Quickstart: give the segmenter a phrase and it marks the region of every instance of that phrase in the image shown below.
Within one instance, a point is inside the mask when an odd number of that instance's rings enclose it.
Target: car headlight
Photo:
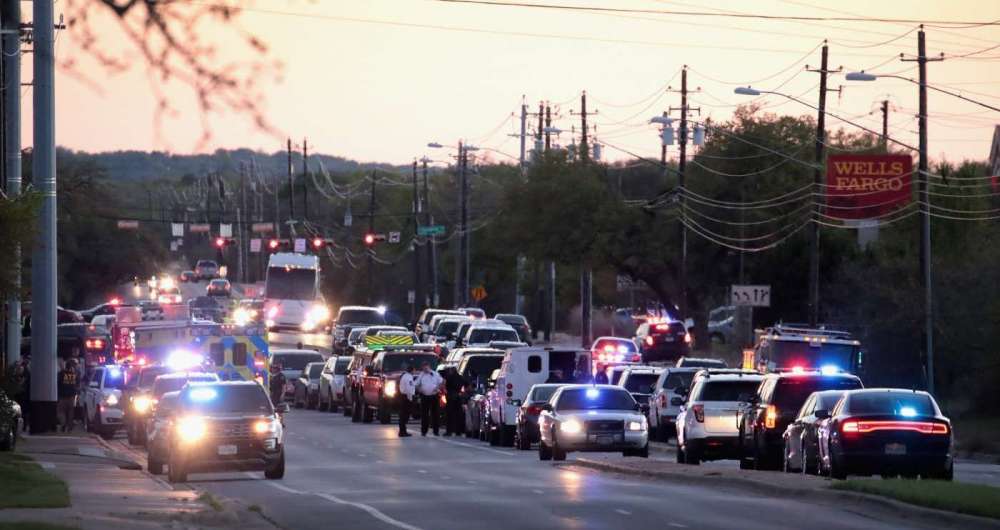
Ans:
[[[647,428],[645,421],[629,421],[628,424],[628,431],[645,431]]]
[[[104,404],[110,406],[114,406],[119,403],[119,399],[117,395],[113,394],[109,394],[104,397]]]
[[[329,308],[323,305],[316,305],[310,309],[308,314],[308,318],[317,322],[321,322],[325,321],[329,319],[331,315]]]
[[[240,326],[244,326],[251,321],[251,317],[250,312],[245,308],[241,307],[236,309],[233,313],[233,320],[236,325]]]
[[[149,411],[153,404],[153,399],[148,396],[138,396],[132,402],[134,410],[140,414],[144,414]]]
[[[278,421],[267,419],[269,420],[260,420],[254,423],[253,428],[255,433],[262,434],[275,433],[278,429]]]
[[[310,319],[306,319],[301,325],[301,329],[304,331],[309,331],[313,330],[316,326],[316,322]]]
[[[394,397],[397,392],[397,387],[395,381],[388,381],[385,385],[384,392],[387,397]]]
[[[561,431],[568,434],[576,434],[580,433],[583,429],[582,425],[579,421],[575,420],[569,420],[560,424],[560,429]]]
[[[203,418],[195,416],[189,416],[179,419],[177,426],[177,432],[182,441],[189,442],[194,442],[204,437],[207,431],[207,425]]]

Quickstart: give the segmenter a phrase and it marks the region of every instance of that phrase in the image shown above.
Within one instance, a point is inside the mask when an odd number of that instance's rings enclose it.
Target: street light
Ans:
[[[762,95],[762,92],[749,86],[745,87],[737,87],[734,91],[735,94],[741,95],[754,96],[758,96]]]
[[[846,74],[845,79],[849,81],[864,81],[866,82],[875,81],[881,78],[889,78],[907,81],[913,84],[920,86],[920,82],[906,77],[889,74],[871,74],[864,71],[852,72]],[[995,111],[1000,112],[1000,108],[964,96],[958,93],[926,84],[922,85],[928,89],[949,95],[970,103]]]

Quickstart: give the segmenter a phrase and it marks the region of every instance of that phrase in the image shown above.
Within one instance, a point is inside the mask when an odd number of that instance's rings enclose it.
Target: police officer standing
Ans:
[[[66,361],[64,368],[58,373],[58,386],[57,390],[58,394],[57,411],[58,417],[62,423],[62,428],[63,432],[68,432],[72,430],[75,422],[75,409],[77,397],[79,393],[79,381],[76,369],[76,362],[73,358]]]
[[[429,363],[423,362],[421,371],[416,380],[416,389],[420,396],[421,404],[421,432],[422,436],[426,436],[429,426],[431,427],[435,436],[439,435],[439,392],[444,382],[442,377],[435,371],[431,369]]]
[[[284,389],[286,379],[281,370],[281,364],[272,364],[269,380],[269,386],[271,401],[274,406],[278,406],[283,401]]]
[[[411,436],[407,431],[407,422],[409,421],[411,406],[412,408],[416,389],[413,373],[413,367],[410,365],[406,365],[399,381],[399,390],[401,397],[399,407],[399,431],[398,436],[402,438]]]
[[[445,378],[446,404],[445,409],[446,425],[445,436],[458,435],[462,432],[462,411],[461,407],[462,389],[466,386],[467,382],[463,376],[453,366],[447,369]]]

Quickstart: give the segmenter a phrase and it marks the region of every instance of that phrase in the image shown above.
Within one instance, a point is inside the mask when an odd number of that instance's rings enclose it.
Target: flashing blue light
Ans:
[[[121,377],[122,373],[120,368],[116,366],[110,366],[108,369],[108,375],[112,378],[117,378]]]
[[[840,372],[840,368],[835,365],[823,365],[820,370],[823,375],[832,375],[836,374]]]
[[[905,406],[900,408],[899,414],[904,417],[913,417],[917,416],[917,412],[915,408],[909,406]]]
[[[208,388],[197,388],[190,391],[190,398],[195,401],[211,401],[217,397],[217,393],[214,389]]]
[[[591,399],[596,399],[600,394],[599,390],[595,388],[588,388],[586,391],[586,396]]]

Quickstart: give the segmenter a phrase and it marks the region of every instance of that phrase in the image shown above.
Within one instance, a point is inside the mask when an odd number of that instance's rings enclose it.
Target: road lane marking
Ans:
[[[264,482],[267,484],[275,488],[288,493],[298,495],[304,494],[304,492],[290,488],[281,484],[274,482]]]
[[[420,469],[422,470],[418,470],[417,472],[422,474],[426,474],[427,472],[426,470]]]
[[[538,495],[543,495],[544,493],[544,491],[539,489],[533,489],[532,492]]]
[[[632,512],[622,509],[615,509],[615,512],[619,514],[627,516],[631,515]]]
[[[55,468],[57,466],[53,463],[49,462],[38,461],[37,464],[44,469],[50,470]]]
[[[441,438],[435,439],[439,442],[451,444],[468,448],[477,449],[491,452],[508,456],[514,456],[514,453],[511,452],[498,450],[487,447],[478,446]]]
[[[368,514],[385,523],[404,530],[423,530],[418,527],[406,523],[393,518],[373,507],[369,505],[357,502],[348,501],[330,494],[320,493],[316,493],[316,495],[327,500],[337,503],[355,507],[367,512]]]
[[[85,456],[97,457],[102,458],[106,456],[106,453],[102,449],[93,447],[87,447],[81,446],[77,448],[78,454]]]
[[[688,526],[683,524],[672,522],[668,523],[668,526],[678,528],[688,528]]]

